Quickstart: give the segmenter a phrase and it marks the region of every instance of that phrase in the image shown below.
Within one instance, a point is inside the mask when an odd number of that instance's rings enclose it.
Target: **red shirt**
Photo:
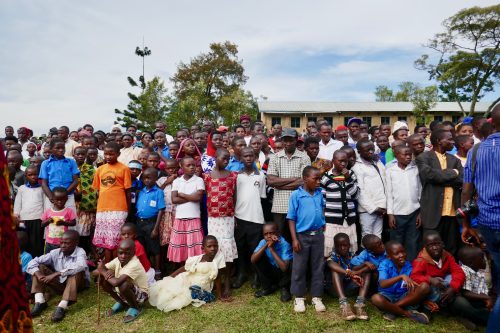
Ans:
[[[457,292],[460,291],[465,281],[465,275],[461,267],[456,262],[452,255],[445,251],[443,251],[442,260],[442,266],[440,269],[424,248],[419,254],[412,264],[413,268],[410,278],[419,284],[423,282],[430,283],[430,277],[440,277],[444,279],[446,276],[451,274],[452,278],[449,286]]]
[[[203,174],[203,178],[205,183],[205,187],[207,192],[207,199],[208,217],[229,217],[234,216],[234,195],[236,187],[237,173],[232,171],[228,177],[213,179],[210,175],[210,173]]]
[[[135,255],[139,260],[147,273],[151,267],[151,266],[147,256],[145,250],[143,246],[138,240],[134,240],[135,246]]]

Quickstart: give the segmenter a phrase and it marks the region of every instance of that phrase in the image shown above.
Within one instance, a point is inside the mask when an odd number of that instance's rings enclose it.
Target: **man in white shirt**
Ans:
[[[66,126],[61,126],[58,130],[58,135],[65,143],[65,152],[64,156],[68,158],[73,158],[73,149],[78,146],[79,146],[79,143],[69,138],[69,128]]]
[[[85,251],[77,246],[79,235],[75,230],[68,230],[63,235],[60,242],[60,248],[56,249],[45,255],[32,259],[28,264],[26,272],[33,276],[32,288],[31,292],[35,294],[35,304],[31,311],[31,317],[39,316],[48,306],[46,301],[44,295],[48,287],[62,294],[62,298],[52,315],[51,320],[55,322],[61,321],[64,317],[69,304],[77,301],[77,292],[81,290],[85,287],[85,281],[90,282],[90,277],[88,267],[86,261],[86,255]]]
[[[403,244],[407,252],[407,259],[411,261],[416,258],[421,247],[421,234],[419,229],[421,225],[420,212],[420,199],[422,187],[417,166],[412,159],[412,152],[410,147],[404,146],[395,146],[394,151],[397,163],[392,164],[386,168],[387,202],[387,211],[390,230],[391,240],[395,240]]]
[[[323,159],[331,161],[333,157],[333,153],[343,147],[345,145],[340,141],[336,140],[332,138],[332,127],[328,123],[324,123],[320,125],[319,132],[321,139],[319,146],[319,152],[317,157]]]

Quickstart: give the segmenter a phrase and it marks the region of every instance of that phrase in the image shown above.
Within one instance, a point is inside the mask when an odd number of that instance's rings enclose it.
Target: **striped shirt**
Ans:
[[[491,229],[500,230],[500,133],[494,133],[482,142],[477,152],[476,160],[475,177],[473,182],[472,172],[472,148],[468,153],[466,165],[464,169],[464,183],[473,183],[478,193],[478,200],[479,214],[477,218],[478,224],[482,225]]]
[[[343,175],[333,175],[332,170],[323,175],[321,181],[322,192],[326,202],[325,216],[326,222],[339,225],[343,225],[344,220],[347,220],[348,225],[351,225],[356,222],[356,201],[359,191],[357,184],[357,180],[354,172],[349,171],[350,177],[347,181]]]

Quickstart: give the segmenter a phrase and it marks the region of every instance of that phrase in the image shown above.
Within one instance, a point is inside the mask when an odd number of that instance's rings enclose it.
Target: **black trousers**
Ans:
[[[238,254],[238,258],[236,261],[236,267],[239,275],[246,275],[249,271],[251,266],[250,263],[250,256],[254,251],[262,237],[262,224],[256,223],[235,218],[236,224],[234,234],[235,232],[235,239],[237,247]]]
[[[44,254],[44,248],[43,229],[41,226],[41,220],[26,220],[22,222],[24,222],[28,236],[29,242],[29,253],[34,257],[40,256]]]
[[[431,231],[437,231],[440,235],[441,238],[444,243],[446,251],[447,251],[455,257],[458,255],[458,251],[462,244],[460,237],[459,224],[456,217],[448,216],[442,216],[437,228],[433,229],[428,228],[424,228],[424,237],[426,232]]]
[[[274,222],[278,225],[281,235],[285,238],[285,240],[291,244],[292,243],[291,236],[289,229],[288,223],[286,219],[286,214],[277,213],[273,213],[273,218]]]
[[[291,262],[289,265],[285,273],[271,263],[265,253],[258,262],[253,265],[263,289],[269,289],[274,286],[281,288],[287,288],[289,291],[291,280]]]
[[[148,256],[160,255],[160,245],[159,238],[151,239],[151,234],[155,226],[157,217],[156,216],[148,219],[143,219],[137,218],[136,221],[137,234],[137,238],[144,248]]]

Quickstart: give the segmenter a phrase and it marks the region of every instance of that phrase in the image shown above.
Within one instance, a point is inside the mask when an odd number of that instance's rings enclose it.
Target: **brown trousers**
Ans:
[[[58,294],[62,294],[62,300],[70,302],[76,302],[77,298],[77,292],[82,290],[85,286],[85,272],[80,272],[76,274],[71,276],[67,276],[66,280],[62,283],[59,282],[59,278],[54,278],[51,282],[47,284],[41,281],[33,274],[32,281],[32,286],[31,293],[45,293],[48,287],[49,288]],[[40,265],[39,269],[42,274],[47,275],[54,273],[54,271],[44,265]]]

